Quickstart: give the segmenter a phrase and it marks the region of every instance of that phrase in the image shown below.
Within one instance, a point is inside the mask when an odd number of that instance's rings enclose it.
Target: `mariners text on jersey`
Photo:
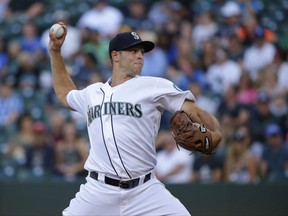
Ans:
[[[123,115],[132,117],[139,118],[142,116],[141,104],[136,104],[134,105],[130,103],[124,102],[106,102],[102,104],[104,105],[97,105],[92,107],[88,107],[88,113],[87,111],[88,119],[88,125],[90,125],[94,119],[95,119],[103,115]],[[102,110],[101,108],[102,106]]]

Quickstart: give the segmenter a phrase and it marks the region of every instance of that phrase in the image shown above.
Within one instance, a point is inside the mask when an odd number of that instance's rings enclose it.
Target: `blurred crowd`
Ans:
[[[284,27],[288,22],[283,11],[288,8],[287,0],[269,0],[195,0],[191,1],[161,0],[154,1],[144,0],[110,0],[52,0],[48,1],[26,0],[1,0],[0,5],[0,179],[29,180],[40,180],[47,179],[71,181],[84,178],[86,174],[83,167],[89,151],[89,141],[87,135],[85,120],[76,113],[62,108],[56,98],[53,90],[48,49],[49,29],[52,24],[61,21],[68,25],[68,33],[62,51],[66,66],[79,90],[94,82],[104,82],[111,76],[111,65],[108,52],[109,40],[116,33],[126,31],[136,31],[143,40],[151,40],[156,44],[156,48],[144,56],[145,64],[141,75],[163,77],[172,81],[183,90],[191,90],[200,106],[215,115],[222,125],[223,139],[212,157],[189,152],[177,147],[169,131],[169,119],[172,114],[164,112],[156,147],[158,160],[156,174],[164,183],[212,183],[227,182],[241,184],[268,182],[282,182],[288,180],[288,42]]]

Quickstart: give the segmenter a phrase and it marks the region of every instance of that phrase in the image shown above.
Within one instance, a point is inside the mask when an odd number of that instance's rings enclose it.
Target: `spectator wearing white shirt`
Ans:
[[[288,92],[288,53],[281,50],[278,50],[278,52],[275,56],[274,61],[274,67],[277,68],[277,85],[281,88],[287,92]]]
[[[278,70],[278,85],[287,91],[288,91],[288,62],[286,61],[284,62],[283,62]]]
[[[207,72],[207,80],[211,89],[213,94],[220,96],[222,96],[227,89],[230,85],[235,85],[239,83],[242,72],[240,65],[234,61],[228,59],[226,51],[223,49],[219,48],[216,52],[216,62],[208,67]]]
[[[82,15],[78,21],[77,26],[81,29],[87,28],[95,30],[99,32],[101,36],[108,37],[109,37],[117,33],[118,33],[124,19],[124,17],[121,11],[115,7],[112,6],[108,4],[106,0],[98,0],[96,1],[95,2],[94,7],[89,10]]]
[[[192,38],[194,42],[197,49],[202,49],[202,45],[203,41],[210,39],[213,35],[214,36],[218,29],[218,26],[216,22],[214,21],[210,12],[202,12],[198,17],[197,16],[196,23],[192,30]]]
[[[157,164],[155,168],[156,175],[161,182],[169,184],[188,183],[190,180],[192,172],[192,166],[194,159],[194,155],[188,155],[191,153],[186,150],[181,148],[177,149],[176,143],[169,131],[165,131],[161,133],[161,141],[159,144],[163,149],[157,152]]]
[[[276,47],[271,43],[266,41],[264,35],[264,33],[265,29],[261,27],[257,27],[254,31],[254,39],[252,45],[245,50],[243,60],[243,65],[244,69],[248,71],[250,75],[253,80],[258,80],[260,70],[262,69],[269,64],[273,62],[274,57],[276,53]]]

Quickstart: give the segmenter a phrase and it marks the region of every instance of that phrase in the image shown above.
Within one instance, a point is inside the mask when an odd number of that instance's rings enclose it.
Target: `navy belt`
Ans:
[[[133,179],[129,180],[122,181],[122,180],[115,179],[105,176],[104,181],[106,184],[119,187],[121,188],[128,189],[133,188],[139,185],[140,179],[140,178]],[[98,173],[94,171],[90,172],[90,177],[98,181]],[[144,183],[150,180],[151,178],[151,173],[150,173],[146,175],[145,175],[143,183]]]

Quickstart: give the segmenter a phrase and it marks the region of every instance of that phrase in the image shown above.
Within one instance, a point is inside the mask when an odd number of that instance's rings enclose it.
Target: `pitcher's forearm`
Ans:
[[[214,145],[218,145],[222,139],[221,129],[220,126],[219,122],[216,118],[216,117],[205,111],[201,111],[203,112],[200,112],[199,117],[201,121],[205,126],[213,132],[212,135]]]
[[[216,131],[220,131],[220,126],[219,122],[216,118],[216,117],[206,111],[202,109],[194,102],[187,100],[186,100],[183,105],[181,109],[185,111],[188,115],[190,115],[193,120],[201,124],[204,124],[205,126],[206,127],[213,132]]]
[[[59,51],[51,51],[50,54],[50,60],[52,71],[52,76],[53,84],[56,96],[63,106],[68,107],[69,107],[66,100],[66,96],[68,92],[76,88],[65,66],[65,64],[61,55]]]
[[[216,130],[220,131],[220,125],[218,121],[215,116],[212,115],[206,111],[202,110],[198,112],[198,116],[202,124],[203,123],[209,130],[213,131],[217,131]]]
[[[215,116],[202,109],[194,102],[187,100],[186,100],[183,105],[182,108],[187,114],[191,116],[192,119],[198,123],[206,125],[204,126],[209,129],[212,133],[212,135],[213,145],[216,146],[219,144],[222,138],[221,129],[219,122]]]

